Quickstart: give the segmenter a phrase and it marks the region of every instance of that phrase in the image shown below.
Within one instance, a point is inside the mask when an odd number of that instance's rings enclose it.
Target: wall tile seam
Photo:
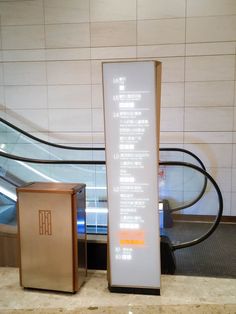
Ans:
[[[173,17],[167,18],[169,17],[158,18],[142,19],[137,18],[135,19],[119,20],[113,20],[95,21],[91,21],[91,24],[96,24],[101,23],[99,24],[108,23],[117,23],[130,22],[134,22],[151,21],[155,21],[172,20],[181,20],[185,19],[184,15],[183,17]]]
[[[102,86],[102,83],[91,83],[93,84],[87,83],[88,84],[80,83],[82,84],[69,83],[63,84],[65,83],[58,83],[56,84],[48,84],[48,86],[64,86],[62,85],[71,86]],[[30,86],[28,87],[35,86],[47,86],[47,84],[13,84],[15,85],[9,84],[5,84],[3,85],[7,87],[11,87],[13,86],[15,87],[20,86],[18,87],[25,86]],[[186,80],[186,83],[207,83],[232,82],[236,82],[233,80],[218,80],[216,81],[201,81],[187,82]],[[182,85],[185,82],[181,81],[169,81],[167,82],[161,82],[165,84],[180,84]],[[199,105],[201,106],[195,105],[197,106],[192,105],[187,107],[194,107],[192,108],[201,107],[220,107],[222,106],[217,105],[205,106]],[[171,108],[176,107],[184,107],[182,106],[167,106]],[[233,107],[233,105],[231,106],[227,105],[226,107]],[[225,106],[223,107],[224,109],[225,107]]]
[[[230,51],[230,53],[224,54],[203,54],[199,55],[197,54],[193,55],[195,54],[191,54],[187,55],[189,54],[183,55],[185,54],[173,55],[159,56],[155,55],[151,56],[143,56],[139,55],[138,58],[182,58],[197,57],[195,58],[200,57],[206,57],[223,56],[233,56],[234,54],[233,55]]]
[[[146,44],[138,44],[136,45],[140,48],[145,47],[167,46],[184,46],[186,43],[186,45],[205,44],[203,45],[210,44],[228,43],[232,43],[236,44],[236,40],[222,40],[218,41],[201,41],[189,42],[185,41],[178,43],[172,42],[168,43],[164,43]],[[31,50],[31,48],[20,48],[18,49],[14,49],[17,50]],[[94,47],[94,49],[111,47],[109,46],[102,46],[100,47]],[[73,47],[64,47],[61,49],[73,49]],[[130,45],[126,45],[124,46],[120,46],[123,47],[130,47]],[[56,48],[47,48],[47,49],[51,50],[52,49],[58,49]],[[45,48],[38,48],[38,50],[40,50],[45,49]],[[74,49],[78,49],[81,47],[74,47]],[[120,47],[119,45],[117,46],[112,46],[115,47]],[[87,46],[87,48],[90,48],[90,46]],[[230,54],[233,54],[234,56],[234,52]],[[5,50],[9,50],[7,49],[2,49]],[[132,45],[131,45],[132,47],[134,46]],[[37,49],[36,47],[35,49]],[[33,48],[32,50],[34,50]]]
[[[67,110],[67,108],[46,108],[48,107],[38,108],[20,107],[21,108],[17,107],[16,108],[10,107],[9,107],[5,110],[10,112],[14,111],[13,110],[18,112],[23,111],[29,111],[27,110],[34,111],[47,111],[47,109],[50,110],[55,110],[53,109],[61,110],[59,109],[63,110]],[[86,108],[70,108],[74,110],[76,109],[77,110],[88,109]]]
[[[197,142],[190,142],[187,141],[183,144],[188,145],[195,145],[199,144],[201,145],[205,143],[203,142],[199,142],[201,141]],[[225,144],[225,143],[221,142],[209,142],[206,144],[215,145],[213,144],[220,145],[224,144],[227,145],[227,144],[232,145],[232,143],[228,143],[228,142]],[[232,169],[229,165],[228,169]],[[171,143],[169,142],[162,142],[165,143]],[[178,142],[172,142],[176,144]],[[179,142],[180,144],[183,142]]]
[[[234,169],[234,158],[236,158],[236,156],[234,156],[234,132],[236,124],[235,118],[236,106],[236,82],[235,81],[234,88],[233,100],[234,102],[233,122],[232,139],[231,157],[231,169]],[[231,179],[231,189],[230,206],[230,215],[233,215],[233,196],[234,188],[233,183],[234,185],[233,178],[233,174],[232,172]],[[234,67],[235,71],[234,72],[234,81],[235,79],[236,81],[236,52],[236,48],[235,46],[235,50]]]
[[[192,134],[197,133],[195,134],[202,133],[213,133],[211,134],[218,133],[232,133],[232,131],[197,131],[170,131],[166,130],[168,131],[161,131],[161,133],[175,133],[177,134],[185,132],[188,136],[190,132]],[[235,143],[230,141],[226,143],[224,142],[207,142],[208,143],[203,142],[199,142],[193,141],[195,142],[190,142],[190,140],[186,139],[188,141],[185,143],[190,144],[190,143],[195,144],[207,145],[210,144],[221,144],[230,145]]]
[[[164,20],[173,20],[186,19],[186,20],[194,18],[198,19],[201,18],[205,18],[214,17],[219,18],[224,17],[235,16],[236,18],[236,14],[223,14],[221,15],[199,15],[195,16],[185,15],[173,17],[159,17],[153,18],[155,17],[149,18],[141,18],[137,17],[137,21],[143,21]],[[109,20],[108,22],[110,22]]]
[[[232,146],[232,143],[217,143],[213,142],[215,143],[210,143],[211,146],[220,146],[218,145],[223,146],[228,147],[228,148]],[[195,142],[191,144],[189,143],[187,143],[188,146],[193,144],[193,145],[197,144],[196,147],[199,143],[200,147],[204,147],[209,145],[209,143],[208,142],[198,143],[200,142],[196,143]],[[212,131],[188,131],[187,133],[205,133],[210,132]],[[228,132],[220,131],[213,131],[211,132],[217,132],[215,133],[220,132],[226,133]],[[227,131],[230,132],[232,131]],[[228,155],[227,157],[229,157]]]
[[[235,39],[233,40],[228,40],[222,41],[224,40],[204,41],[188,41],[184,42],[186,41],[174,42],[167,43],[169,42],[162,43],[156,42],[158,43],[152,43],[144,44],[146,43],[140,44],[137,45],[140,46],[157,46],[174,45],[185,45],[185,43],[188,45],[195,44],[206,44],[229,43],[234,43],[236,42]]]
[[[74,130],[69,131],[65,130],[66,131],[54,131],[50,129],[49,128],[48,134],[49,132],[49,136],[51,134],[55,135],[53,134],[75,134],[75,133],[79,135],[80,134],[88,134],[95,133],[101,135],[99,134],[103,134],[103,132],[95,131],[85,131],[87,130],[75,131],[77,130],[73,131]],[[41,131],[36,131],[33,133],[41,133]],[[44,131],[44,133],[47,133],[47,131]]]
[[[1,50],[6,53],[6,52],[10,51],[10,52],[14,51],[18,52],[23,51],[38,51],[38,52],[46,50],[50,51],[55,50],[60,50],[64,51],[72,49],[95,49],[93,50],[116,48],[130,48],[137,47],[138,50],[144,47],[151,48],[154,46],[160,46],[171,45],[169,46],[178,45],[185,45],[184,41],[183,43],[179,43],[175,44],[175,43],[152,44],[145,44],[139,45],[135,44],[125,45],[121,45],[97,46],[92,46],[94,45],[88,46],[64,46],[46,47],[48,46],[43,47],[21,48],[2,48]],[[225,53],[219,53],[195,54],[191,53],[181,54],[176,55],[170,54],[160,56],[156,55],[150,56],[144,56],[140,55],[139,57],[147,58],[154,57],[170,58],[179,57],[195,57],[216,56],[234,55],[234,53],[230,51],[231,52]],[[222,43],[222,41],[218,41],[220,42],[203,42],[199,43],[195,42],[194,44],[201,44]],[[232,41],[233,44],[236,41]],[[114,57],[109,57],[112,58],[116,58]],[[229,41],[226,42],[229,43]],[[92,58],[93,59],[96,57]]]
[[[209,15],[187,15],[186,18],[188,19],[192,19],[205,18],[214,17],[218,18],[225,17],[235,16],[236,18],[236,13],[234,14],[225,14],[215,15],[217,14],[213,15],[215,14]]]
[[[71,83],[58,83],[56,84],[48,84],[48,86],[61,86],[82,85],[90,85],[101,86],[101,83],[91,83],[93,84],[87,83],[88,84],[83,83],[79,84]],[[9,84],[4,84],[4,86],[25,86],[46,86],[45,82],[44,84],[18,84],[20,83],[15,84],[15,83],[10,84],[8,83]],[[232,80],[216,80],[214,81],[186,81],[186,83],[200,83],[217,82],[232,82]],[[167,84],[180,83],[184,83],[184,81],[183,80],[180,80],[176,81],[162,81],[162,83]],[[197,107],[199,106],[195,106],[193,107]],[[224,108],[224,106],[221,107]],[[188,107],[187,105],[186,108]],[[182,107],[184,107],[183,105]],[[211,107],[210,105],[209,107]],[[173,109],[173,106],[172,107]]]
[[[193,60],[197,58],[221,58],[225,56],[228,56],[226,57],[231,56],[232,58],[236,55],[232,53],[230,54],[214,55],[215,54],[211,55],[207,55],[201,56],[202,55],[191,56],[193,55],[189,56],[186,56],[186,59],[189,60]]]
[[[6,48],[2,50],[9,51],[24,51],[37,50],[35,51],[39,50],[43,50],[48,49],[46,50],[61,49],[88,49],[92,47],[88,46],[81,46],[83,45],[77,46],[70,46],[68,45],[67,47],[63,46],[59,46],[49,47],[48,48],[47,43],[45,47],[34,47],[26,49],[24,47],[23,49],[19,48],[15,47],[17,48]]]
[[[196,57],[215,57],[220,56],[218,57],[225,56],[234,56],[234,53],[231,51],[227,53],[217,53],[213,54],[215,53],[201,54],[192,54],[186,53],[186,57],[189,58],[194,57],[198,58]],[[196,43],[199,44],[205,44],[203,43]],[[235,43],[235,41],[231,41],[234,43]],[[211,42],[214,43],[218,43],[216,42]],[[208,44],[207,42],[206,44]],[[210,45],[210,42],[209,43]]]
[[[136,18],[136,49],[135,47],[136,51],[135,49],[136,55],[135,57],[137,60],[138,56],[138,23],[137,19],[138,15],[138,0],[136,0],[135,3],[135,12],[136,16],[135,14]]]
[[[48,86],[61,86],[66,85],[64,86],[83,85],[88,85],[101,86],[101,82],[97,82],[99,83],[91,83],[93,84],[87,83],[76,84],[74,83],[60,83],[48,84]],[[46,83],[32,84],[21,84],[13,83],[11,84],[7,83],[9,84],[4,84],[4,86],[25,86],[46,86]],[[234,82],[236,81],[228,80],[216,80],[212,81],[208,80],[210,81],[185,81],[187,83],[201,83],[218,82]],[[162,81],[163,84],[172,84],[176,83],[176,84],[180,83],[184,83],[185,82],[183,80],[180,80],[176,81]],[[191,106],[194,107],[200,107],[198,106]],[[213,106],[207,106],[210,107],[215,107]],[[232,106],[227,106],[230,107],[234,107]],[[169,106],[172,107],[174,106]],[[190,106],[185,106],[188,107]],[[216,107],[218,107],[217,105]],[[222,107],[224,107],[223,105]]]
[[[4,51],[23,51],[27,50],[31,51],[37,50],[35,51],[42,50],[53,50],[64,49],[68,50],[73,49],[100,49],[105,48],[103,49],[118,48],[132,48],[136,46],[137,45],[128,45],[130,46],[124,45],[126,46],[110,46],[92,47],[94,46],[88,47],[90,46],[84,47],[75,47],[55,48],[45,48],[25,49],[1,49]],[[170,55],[163,56],[153,55],[152,57],[159,58],[185,58],[183,57],[189,58],[208,57],[212,57],[231,56],[235,56],[235,54],[231,52],[230,53],[214,54],[206,54],[198,55],[200,54],[192,55],[183,54],[181,55]],[[122,57],[109,57],[109,59],[133,59],[130,57],[126,57],[128,58]],[[89,59],[86,60],[98,60],[108,59],[107,57],[105,58],[94,58],[96,57]],[[139,58],[149,59],[151,57],[139,56]],[[74,59],[72,60],[67,60],[70,61],[74,61]],[[50,61],[52,60],[47,60]]]
[[[207,44],[211,44],[228,43],[232,43],[236,44],[236,40],[234,40],[228,41],[230,40],[225,41],[219,40],[221,41],[211,41],[197,42],[189,43],[184,41],[181,43],[172,43],[174,42],[166,43],[148,44],[144,44],[140,45],[138,44],[136,45],[140,48],[145,47],[150,47],[167,46],[184,46],[186,43],[187,47],[188,45],[197,44],[202,44],[206,45]],[[103,48],[101,47],[95,47],[95,49],[99,48]],[[126,47],[129,47],[129,45],[126,45]],[[105,48],[108,46],[102,46]],[[234,54],[234,52],[231,52],[231,54]],[[64,48],[67,49],[71,49],[69,48]],[[119,47],[118,45],[117,47]],[[50,47],[49,49],[51,49]],[[54,49],[53,47],[52,49]]]
[[[68,86],[91,86],[89,85],[93,86],[93,85],[97,86],[101,86],[101,84],[100,83],[90,84],[91,83],[83,84],[85,83],[81,84],[77,84],[73,83],[69,84],[48,84],[44,83],[46,84],[39,84],[35,85],[29,84],[22,84],[16,85],[6,84],[3,86],[8,87],[25,87],[29,86],[30,87],[34,86],[45,87],[47,86],[54,87],[66,85],[66,86],[70,85]]]
[[[27,24],[1,24],[1,27],[24,27],[41,26],[48,26],[53,25],[57,26],[62,25],[74,25],[75,23],[75,25],[79,24],[77,25],[84,24],[90,24],[89,20],[88,22],[66,22],[50,23],[43,23]]]
[[[225,133],[230,133],[233,131],[184,131],[172,130],[174,131],[168,130],[159,131],[161,132],[162,136],[167,135],[168,135],[168,133],[182,136],[182,133],[186,133],[186,135],[187,135],[185,144],[190,145],[188,144],[199,145],[197,144],[204,145],[231,145],[236,144],[236,143],[229,141],[212,141],[210,140],[207,142],[201,139],[197,140],[193,140],[189,139],[188,140],[189,136],[195,136],[196,133],[201,136],[201,134],[210,133],[220,133],[218,132]],[[182,143],[183,145],[183,142],[180,142],[179,138],[178,140],[175,140],[175,142]],[[170,140],[168,138],[167,142],[168,144]]]
[[[225,15],[220,15],[194,16],[185,16],[173,17],[153,18],[143,18],[129,19],[115,20],[117,19],[111,20],[97,20],[99,21],[93,20],[84,21],[72,22],[62,22],[46,23],[48,22],[42,23],[37,23],[31,24],[33,23],[27,24],[5,24],[1,23],[0,25],[3,27],[16,27],[39,26],[46,25],[44,26],[56,25],[54,26],[63,25],[71,25],[76,24],[74,25],[87,24],[93,24],[114,23],[135,22],[157,21],[170,20],[183,20],[194,19],[214,17],[219,18],[225,17],[234,16],[236,17],[236,14],[223,14]]]
[[[221,41],[193,42],[183,42],[177,43],[173,42],[167,43],[161,43],[139,44],[122,45],[106,46],[92,46],[94,45],[88,46],[70,46],[64,47],[66,46],[60,47],[43,47],[21,48],[4,48],[0,49],[5,52],[12,51],[38,51],[49,50],[47,51],[56,50],[62,50],[67,51],[65,50],[82,49],[80,50],[87,49],[94,49],[94,50],[114,48],[132,48],[136,46],[137,46],[138,49],[142,49],[143,47],[148,48],[154,48],[158,49],[158,47],[173,46],[187,45],[198,44],[208,44],[229,43],[236,43],[236,40],[231,40],[233,41]],[[186,56],[190,57],[211,56],[231,55],[235,54],[231,51],[227,52],[229,53],[216,53],[198,54],[186,53]],[[177,57],[185,56],[184,54],[181,54],[177,55],[171,55],[170,57]],[[169,57],[167,54],[167,56],[162,56],[165,57]]]
[[[105,58],[101,58],[103,59],[82,59],[74,60],[76,59],[70,60],[59,59],[55,60],[43,60],[31,61],[33,60],[27,61],[26,60],[20,61],[0,61],[1,64],[18,63],[51,63],[68,62],[72,63],[74,62],[78,62],[82,63],[92,61],[96,61],[101,62],[101,60],[104,62],[111,60],[112,59]],[[122,57],[120,58],[112,58],[113,61],[117,61],[121,60],[126,61],[133,61],[133,59],[132,57],[126,58],[122,58]],[[143,59],[144,61],[146,60],[151,58],[140,58]],[[183,57],[179,57],[177,58],[181,58]]]
[[[193,16],[187,15],[189,16],[182,15],[184,16],[168,17],[159,17],[153,18],[155,17],[149,18],[141,18],[137,17],[136,19],[125,19],[119,20],[115,19],[107,20],[93,20],[91,19],[86,21],[68,22],[55,22],[51,23],[45,22],[44,24],[42,23],[32,23],[22,24],[24,23],[16,24],[6,24],[1,22],[0,26],[7,27],[29,26],[46,25],[44,26],[51,25],[60,25],[64,24],[68,25],[75,24],[82,24],[109,23],[114,23],[131,22],[138,21],[136,22],[143,21],[153,21],[174,20],[189,19],[193,19],[206,18],[213,17],[220,18],[225,17],[236,16],[236,14],[223,14],[221,15],[201,15]]]
[[[89,63],[90,61],[90,87],[91,85],[90,92],[90,111],[91,129],[91,143],[93,148],[95,143],[96,146],[96,144],[94,139],[94,135],[93,131],[94,129],[93,120],[94,116],[93,115],[93,93],[92,89],[93,77],[92,61],[92,49],[91,45],[92,41],[92,36],[91,17],[91,0],[89,0],[89,9],[88,13],[89,17],[89,39],[90,45],[89,49],[90,57]],[[92,151],[92,158],[94,161],[94,155]],[[96,170],[95,173],[96,175]],[[96,186],[96,183],[95,184]]]
[[[9,60],[5,59],[1,61],[0,60],[0,64],[19,63],[40,63],[47,62],[45,63],[54,62],[73,62],[88,61],[86,62],[93,61],[102,61],[100,62],[113,60],[120,61],[120,60],[127,61],[131,61],[135,59],[140,60],[146,61],[147,59],[147,57],[142,57],[138,56],[138,57],[133,56],[135,57],[131,57],[125,58],[126,57],[114,58],[99,58],[94,59],[94,58],[89,59],[85,58],[75,59],[49,59],[38,59],[26,61],[27,60]],[[154,56],[152,57],[148,57],[148,60],[158,60],[162,59],[179,58],[185,58],[181,56],[173,56],[175,57],[170,56],[162,57],[164,56],[156,57],[158,56]],[[224,81],[235,81],[233,80],[221,80]],[[228,56],[230,55],[226,55],[224,56]],[[211,80],[212,82],[215,80]],[[204,57],[206,56],[201,56]]]
[[[0,50],[3,50],[4,52],[11,51],[40,51],[49,50],[47,51],[54,50],[59,50],[59,49],[63,50],[80,49],[88,49],[92,47],[88,46],[85,46],[87,47],[70,47],[54,48],[50,47],[42,48],[16,48],[6,49],[4,48]],[[104,47],[107,48],[107,46]],[[129,46],[128,46],[126,47],[131,47]],[[118,45],[117,47],[119,47]]]
[[[211,132],[211,129],[208,128],[207,130],[207,128],[203,129],[203,127],[201,131],[200,131],[196,128],[195,127],[193,131],[192,131],[191,127],[190,129],[186,128],[187,129],[183,130],[183,132],[188,134],[192,132],[194,132],[198,133],[196,132],[202,133]],[[220,128],[222,129],[218,129],[218,130],[214,132],[224,132],[222,133],[232,132],[232,129],[230,128],[226,129]],[[225,144],[229,144],[232,145],[232,142],[228,142]],[[211,144],[216,144],[215,142]],[[196,143],[199,144],[199,142]],[[204,141],[203,144],[205,143]],[[209,142],[208,144],[210,144]]]
[[[84,60],[46,60],[30,61],[24,61],[26,60],[22,61],[1,61],[0,63],[6,64],[13,63],[43,63],[41,64],[45,63],[49,63],[66,62],[81,62],[81,63],[85,62],[89,62],[91,60],[89,59],[85,59],[87,60],[82,59]]]
[[[0,57],[1,56],[0,60],[2,60],[2,33],[1,18],[1,13],[0,15],[0,55],[1,53]]]
[[[64,84],[49,84],[43,83],[45,84],[4,84],[4,87],[37,87],[37,86],[41,87],[52,86],[52,87],[59,86],[88,86],[92,85],[89,83],[87,84],[82,83],[84,84],[73,84],[75,83],[68,84],[62,83]],[[93,85],[102,85],[98,83],[97,84],[91,84]]]
[[[161,139],[161,142],[165,144],[173,143],[177,145],[178,144],[183,145],[183,142],[179,141],[181,140],[171,141],[163,139]],[[187,146],[188,147],[189,145],[193,146],[193,145],[195,146],[200,145],[200,146],[204,144],[205,143],[200,141],[196,142],[186,141],[185,146],[185,147]],[[228,141],[226,144],[221,142],[208,142],[210,143],[206,143],[211,146],[212,145],[219,145],[217,146],[222,145],[220,146],[225,145],[232,145],[232,143],[228,143]],[[226,168],[231,169],[231,167],[229,166]]]
[[[183,144],[185,148],[185,142],[186,138],[185,134],[186,128],[186,109],[185,111],[186,103],[186,70],[187,66],[186,64],[187,60],[186,58],[187,46],[186,40],[187,42],[187,19],[186,17],[188,12],[187,11],[188,9],[187,0],[185,0],[185,18],[184,37],[185,41],[184,48],[184,76],[183,93],[183,103],[184,107],[183,116]],[[184,190],[183,188],[183,192],[184,194]]]
[[[93,26],[99,24],[129,24],[127,23],[133,24],[137,22],[137,20],[135,19],[133,20],[118,20],[102,21],[94,22],[90,22],[91,26]],[[92,28],[91,29],[92,31]]]
[[[170,108],[174,110],[175,109],[180,108],[197,109],[215,109],[224,109],[222,110],[229,109],[234,109],[235,106],[233,104],[232,106],[226,105],[217,105],[219,106],[211,105],[183,105],[167,105],[163,104],[162,107],[163,108]]]
[[[56,112],[64,111],[68,111],[66,110],[77,112],[81,111],[82,112],[90,112],[90,111],[94,113],[101,111],[102,111],[102,108],[92,108],[92,111],[90,107],[83,108],[77,107],[79,108],[72,107],[71,109],[70,107],[66,108],[61,108],[51,107],[47,109],[49,112],[58,111]],[[46,108],[33,109],[33,108],[29,111],[45,111],[46,109]],[[19,108],[21,109],[17,109],[16,111],[22,111],[29,110],[29,109],[30,108],[23,109]],[[11,109],[8,110],[11,111]]]
[[[195,105],[197,106],[192,105],[188,106],[188,105],[184,107],[186,108],[194,108],[203,109],[208,108],[209,110],[209,108],[213,109],[218,108],[225,109],[229,108],[227,109],[232,109],[236,106],[233,105],[229,106],[228,104],[227,106],[221,105],[223,106],[217,105],[211,105],[213,106],[205,105],[207,106],[199,105]],[[182,107],[180,106],[174,107],[172,106],[168,106],[173,108]]]
[[[45,61],[44,62],[45,71],[46,89],[46,101],[47,109],[46,107],[47,113],[47,134],[49,137],[48,131],[50,128],[49,108],[49,104],[48,81],[48,76],[47,65]],[[45,51],[46,43],[46,38],[45,21],[45,2],[44,0],[42,1],[43,19],[44,24],[43,22],[44,39],[44,49],[42,49],[44,53],[44,57],[46,60],[46,49]]]
[[[3,53],[12,52],[40,52],[57,50],[61,50],[61,52],[72,49],[78,50],[76,49],[99,49],[122,48],[132,48],[137,46],[137,48],[142,47],[143,47],[143,45],[139,46],[140,45],[128,45],[130,46],[124,45],[126,46],[102,46],[96,47],[91,46],[80,47],[82,46],[72,47],[58,47],[52,48],[54,47],[36,48],[20,48],[0,49]],[[165,55],[161,55],[145,56],[139,55],[138,58],[148,59],[153,58],[182,58],[186,57],[187,58],[214,57],[231,56],[235,56],[235,54],[231,52],[227,53],[207,54],[191,54]],[[50,62],[57,61],[75,61],[86,60],[84,61],[94,60],[113,59],[132,59],[132,57],[118,57],[120,58],[114,57],[108,57],[104,58],[100,57],[101,58],[91,57],[91,59],[90,59],[86,57],[82,57],[77,59],[70,59],[66,60],[64,59],[57,59],[53,60],[49,59],[47,61],[46,56],[44,61]],[[29,60],[18,61],[4,61],[3,59],[3,62],[39,62],[43,60],[38,60],[33,61]],[[154,45],[146,45],[147,47],[151,46],[152,47]],[[170,45],[174,45],[172,44],[167,44]]]
[[[199,106],[186,106],[183,104],[182,106],[178,105],[179,106],[162,106],[162,108],[166,108],[174,110],[173,111],[177,109],[182,109],[184,108],[193,109],[191,108],[196,109],[200,109],[198,110],[202,109],[204,112],[204,109],[206,109],[210,111],[212,109],[213,112],[215,108],[216,110],[221,109],[223,110],[228,109],[234,109],[235,106],[201,106],[203,105]]]
[[[77,22],[59,22],[49,23],[45,22],[43,25],[43,23],[39,23],[31,24],[33,23],[27,24],[5,24],[1,23],[2,28],[3,27],[18,27],[33,26],[46,25],[44,26],[51,25],[63,25],[84,24],[96,24],[101,23],[99,24],[106,23],[116,23],[133,22],[137,21],[138,22],[154,21],[173,20],[195,19],[204,18],[214,17],[219,18],[225,17],[234,16],[236,17],[236,14],[231,14],[225,15],[219,15],[199,16],[189,16],[185,17],[184,15],[179,17],[173,17],[153,18],[145,18],[129,19],[115,20],[117,19],[111,20],[103,20],[95,21],[97,20],[92,20]]]
[[[49,111],[56,110],[58,111],[63,110],[71,110],[75,111],[76,109],[76,111],[81,110],[91,110],[90,105],[86,106],[87,105],[79,105],[78,107],[74,106],[58,107],[49,105],[49,107],[44,109],[48,109]],[[10,108],[12,109],[16,109],[19,110],[17,111],[24,110],[28,110],[29,108],[26,107],[26,108],[21,107],[21,108],[18,107],[16,108],[13,107]],[[93,110],[103,109],[101,107],[92,107],[92,111]],[[35,109],[34,108],[30,109],[30,110],[34,111],[32,110],[43,110],[43,108],[41,109],[42,108],[37,109],[37,108]],[[20,108],[18,109],[17,108]]]
[[[231,133],[231,131],[188,131],[185,133]],[[169,133],[167,132],[173,133],[173,131],[163,131],[165,132]],[[182,132],[177,131],[174,131],[174,133],[180,133]],[[163,133],[162,131],[161,133]]]
[[[209,80],[205,81],[194,81],[195,84],[195,82],[200,83],[209,83],[224,82],[230,82],[232,83],[236,81],[234,80],[219,80],[221,81],[217,80]],[[164,84],[172,84],[171,82],[167,82]],[[183,83],[181,82],[175,82],[178,83]],[[186,82],[189,83],[193,83],[191,82]]]
[[[1,112],[5,113],[6,109],[6,97],[5,88],[3,88],[3,108],[1,108]],[[2,34],[1,19],[1,14],[0,16],[0,47],[2,47]],[[2,66],[2,86],[4,86],[5,79],[5,75],[4,66]],[[0,48],[1,58],[0,64],[2,64],[2,60],[3,54],[2,56],[2,51]]]
[[[68,62],[72,63],[75,62],[79,62],[84,63],[82,62],[97,61],[99,62],[109,60],[117,61],[122,60],[131,61],[135,58],[129,57],[130,58],[125,58],[119,57],[121,58],[111,58],[91,59],[77,59],[70,60],[72,59],[66,60],[67,59],[47,60],[35,60],[25,61],[27,60],[19,61],[20,60],[14,61],[4,61],[6,60],[0,61],[1,65],[2,64],[23,63],[51,63]],[[137,57],[138,61],[140,59],[144,61],[152,59],[177,59],[176,61],[181,59],[182,60],[186,59],[189,60],[196,58],[215,57],[219,57],[230,56],[234,57],[236,55],[229,54],[231,55],[221,55],[223,56],[216,55],[208,56],[210,55],[198,57],[200,56],[189,56],[183,57],[185,56],[167,57]],[[234,81],[234,79],[228,80],[221,80],[224,81]],[[217,80],[209,80],[212,81],[219,81]]]

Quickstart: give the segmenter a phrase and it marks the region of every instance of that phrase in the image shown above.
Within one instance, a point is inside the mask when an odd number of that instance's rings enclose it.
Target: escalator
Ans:
[[[0,224],[15,225],[16,225],[17,221],[16,220],[16,194],[15,189],[23,182],[17,179],[15,180],[14,181],[14,177],[9,174],[0,167]]]
[[[87,193],[87,232],[93,234],[107,234],[107,212],[105,158],[104,148],[98,147],[74,147],[55,144],[38,138],[13,125],[0,117],[0,132],[1,136],[0,157],[1,172],[0,177],[0,224],[16,225],[15,202],[16,198],[15,188],[27,182],[37,181],[50,182],[82,182],[86,184]],[[186,214],[188,210],[194,209],[207,193],[215,193],[218,201],[218,208],[212,216],[212,223],[209,229],[203,234],[195,235],[195,239],[186,239],[180,242],[176,239],[172,239],[165,223],[160,227],[164,245],[168,260],[175,250],[197,244],[209,237],[219,224],[223,209],[223,202],[221,193],[215,181],[206,171],[203,163],[196,155],[184,149],[176,148],[160,148],[160,173],[159,184],[161,202],[159,210],[164,204],[168,204],[168,215],[171,220],[173,213],[180,216]],[[173,272],[173,264],[164,273]],[[163,214],[165,219],[167,212],[165,205]],[[183,193],[183,187],[188,191]]]
[[[12,199],[4,194],[2,192],[0,195],[0,224],[15,225],[16,225],[16,204],[14,199]]]

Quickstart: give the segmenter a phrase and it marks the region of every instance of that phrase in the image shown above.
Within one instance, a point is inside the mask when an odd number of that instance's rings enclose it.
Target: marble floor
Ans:
[[[194,314],[202,313],[211,314],[222,313],[226,314],[231,313],[236,313],[236,279],[224,279],[199,277],[173,276],[163,275],[161,279],[161,296],[155,296],[123,294],[110,293],[107,288],[106,272],[102,271],[89,271],[86,282],[79,292],[75,294],[70,294],[21,289],[19,285],[19,277],[17,268],[0,268],[0,314],[6,314],[15,313],[19,314],[24,313],[71,313],[92,314],[109,313],[118,314],[181,313],[189,313]]]

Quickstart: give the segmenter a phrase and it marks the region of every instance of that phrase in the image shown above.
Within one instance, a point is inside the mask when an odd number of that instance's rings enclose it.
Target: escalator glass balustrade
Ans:
[[[105,156],[104,148],[94,147],[79,147],[59,145],[37,138],[1,119],[0,120],[0,216],[0,224],[5,224],[16,225],[16,212],[15,207],[16,195],[15,191],[16,187],[31,182],[80,182],[86,184],[86,207],[87,229],[87,233],[103,234],[107,234],[107,218],[108,212]],[[193,169],[180,166],[160,164],[159,176],[157,179],[159,182],[159,191],[161,203],[157,207],[157,211],[160,210],[160,219],[161,229],[163,233],[169,232],[168,235],[174,238],[172,234],[174,229],[165,230],[163,211],[163,205],[167,201],[171,210],[169,219],[178,219],[184,215],[206,215],[211,216],[213,221],[217,213],[214,202],[210,204],[208,198],[212,199],[212,195],[214,191],[211,186],[206,184],[206,178],[202,174],[197,172]],[[204,166],[201,162],[195,155],[188,151],[176,148],[160,148],[160,161],[176,161],[192,163],[204,169]],[[20,157],[17,160],[14,156]]]

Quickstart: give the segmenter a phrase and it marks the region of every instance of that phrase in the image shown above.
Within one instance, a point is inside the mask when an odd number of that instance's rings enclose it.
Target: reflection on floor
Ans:
[[[162,276],[161,296],[128,295],[111,293],[107,290],[106,272],[100,271],[89,272],[86,282],[78,294],[70,294],[50,292],[46,292],[35,290],[24,290],[19,285],[18,268],[0,268],[0,314],[6,314],[15,313],[19,314],[26,313],[49,313],[47,314],[62,313],[99,314],[103,313],[122,314],[128,314],[171,313],[189,313],[193,314],[204,313],[210,314],[221,313],[236,313],[236,279],[224,279],[195,277],[173,276]]]

